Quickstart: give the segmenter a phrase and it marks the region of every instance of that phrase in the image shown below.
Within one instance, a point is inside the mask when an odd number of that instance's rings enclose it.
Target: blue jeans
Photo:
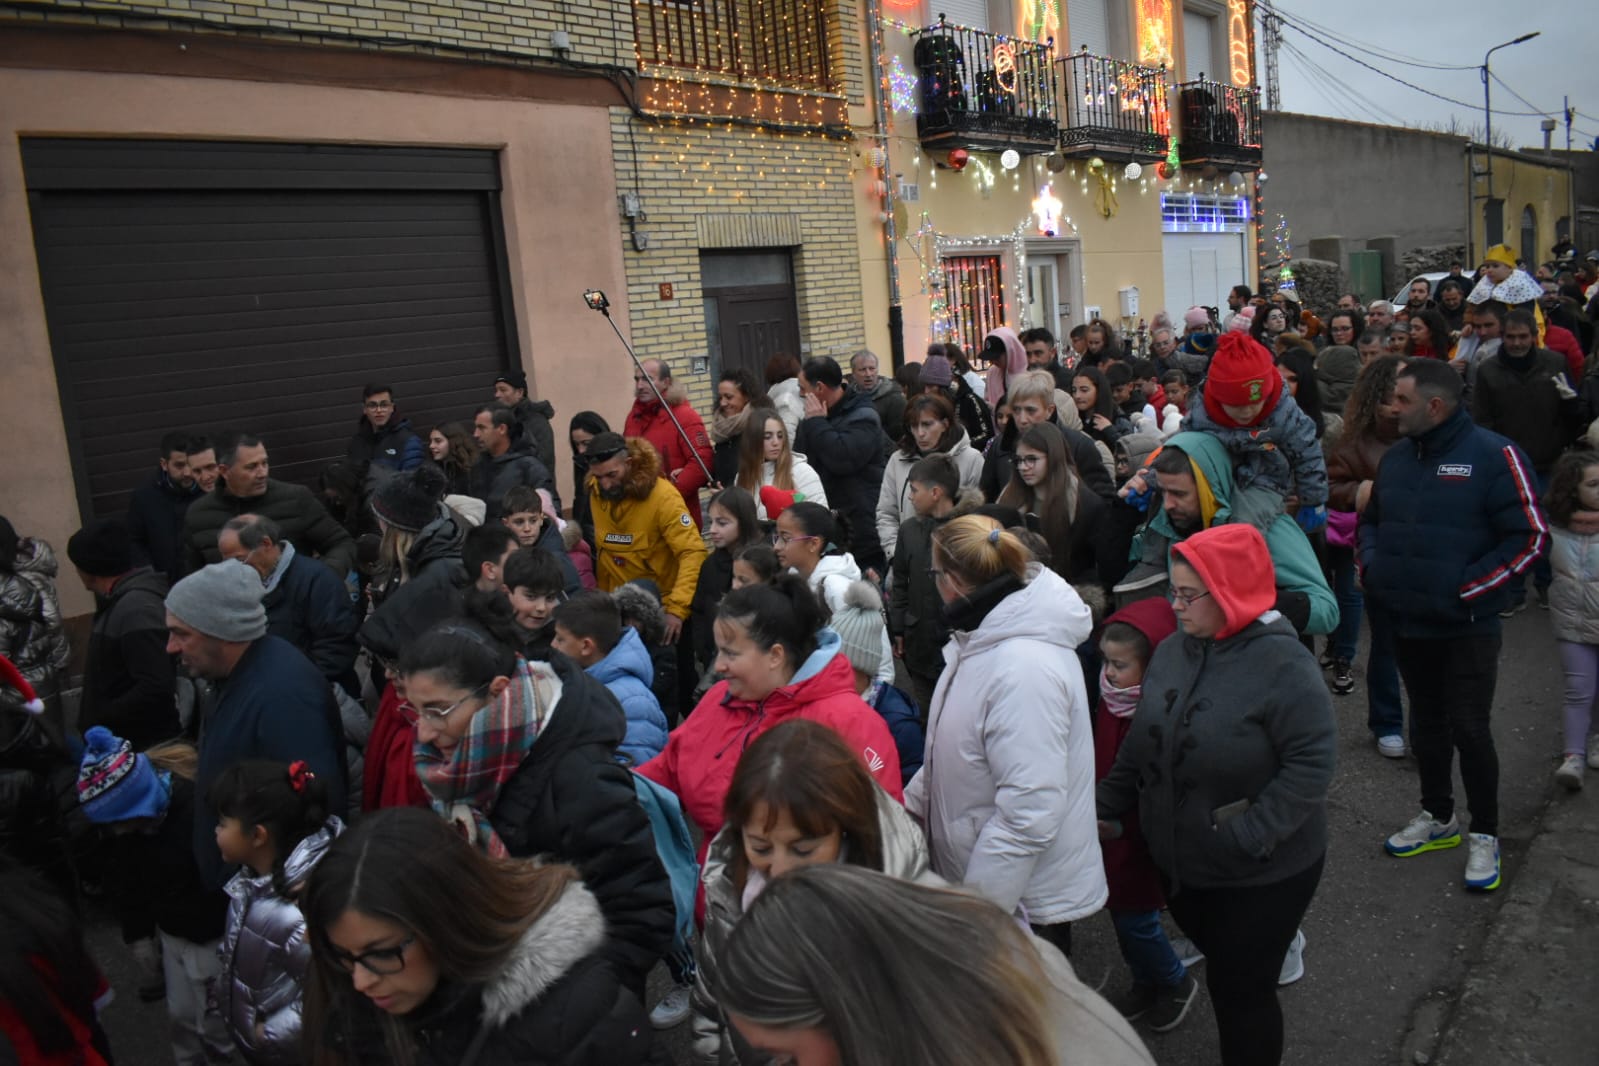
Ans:
[[[1368,699],[1368,726],[1375,737],[1404,735],[1404,720],[1401,685],[1395,652],[1395,638],[1393,621],[1387,610],[1369,598],[1365,599],[1365,612],[1370,630],[1370,644],[1366,673],[1366,684]]]
[[[1340,611],[1339,623],[1331,638],[1332,656],[1352,663],[1357,653],[1364,595],[1356,583],[1356,567],[1352,548],[1328,545],[1328,562],[1333,576],[1333,588]]]
[[[1131,911],[1111,909],[1110,914],[1122,954],[1132,973],[1134,983],[1162,988],[1174,988],[1182,983],[1185,969],[1173,950],[1163,928],[1158,911]]]

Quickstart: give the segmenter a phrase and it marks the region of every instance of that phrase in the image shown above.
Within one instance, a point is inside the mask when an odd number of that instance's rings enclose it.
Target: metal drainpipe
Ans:
[[[868,36],[872,75],[874,111],[874,143],[883,151],[883,164],[878,173],[886,191],[882,201],[886,219],[883,226],[886,247],[889,291],[888,323],[891,365],[896,371],[906,363],[903,330],[903,315],[897,254],[897,237],[894,217],[895,189],[892,179],[887,137],[887,102],[883,87],[883,58],[881,44],[882,23],[880,0],[867,0]]]

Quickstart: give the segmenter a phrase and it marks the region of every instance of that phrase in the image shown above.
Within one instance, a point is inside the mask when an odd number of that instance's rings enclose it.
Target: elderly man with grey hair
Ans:
[[[897,440],[903,432],[904,415],[907,404],[907,398],[892,376],[881,374],[878,357],[870,350],[862,349],[853,354],[850,363],[852,384],[856,390],[869,399],[886,434]]]
[[[291,643],[306,655],[329,682],[340,686],[347,694],[359,698],[360,687],[354,667],[358,649],[356,634],[360,624],[346,586],[325,566],[300,553],[285,538],[278,524],[265,516],[247,513],[226,521],[218,538],[218,549],[223,558],[241,560],[258,573],[264,586],[263,604],[267,612],[268,632]]]

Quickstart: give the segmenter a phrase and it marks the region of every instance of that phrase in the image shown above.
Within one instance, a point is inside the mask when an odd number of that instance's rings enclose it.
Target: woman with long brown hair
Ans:
[[[599,906],[572,866],[490,857],[468,844],[449,824],[427,812],[397,807],[370,815],[330,847],[308,883],[302,905],[314,959],[306,999],[306,1058],[317,1066],[372,1064],[462,1066],[514,1062],[640,1064],[650,1059],[653,1036],[641,1004],[600,953],[606,930]]]
[[[433,427],[428,434],[427,447],[430,462],[444,473],[446,484],[446,495],[472,495],[472,472],[482,453],[469,428],[459,422],[447,422]]]
[[[1066,580],[1077,584],[1098,581],[1108,589],[1125,574],[1125,559],[1102,558],[1101,539],[1105,504],[1081,479],[1061,430],[1050,423],[1040,423],[1026,430],[1017,441],[1011,479],[996,501],[999,506],[1014,507],[1027,518],[1029,526],[1050,544],[1049,567]]]
[[[724,370],[717,383],[716,406],[709,431],[713,446],[713,471],[716,482],[725,487],[733,485],[739,471],[741,439],[754,410],[772,408],[772,401],[750,370],[740,367]]]
[[[792,439],[783,417],[773,407],[752,408],[740,440],[736,484],[754,497],[757,507],[757,517],[765,522],[770,517],[762,499],[762,488],[771,487],[785,493],[797,493],[793,500],[807,500],[827,506],[826,494],[820,478],[803,455],[792,450]]]
[[[965,893],[914,883],[846,864],[818,864],[787,874],[764,891],[718,954],[716,990],[731,1021],[750,1044],[786,1063],[864,1066],[1059,1066],[1075,1062],[1103,1066],[1152,1066],[1153,1060],[1129,1025],[1107,1003],[1079,981],[1057,951],[1027,934],[999,907]]]
[[[835,731],[813,721],[798,719],[783,723],[756,739],[740,758],[724,803],[725,825],[710,846],[702,874],[706,911],[699,978],[693,999],[693,1062],[713,1066],[731,1053],[736,1061],[748,1061],[730,1046],[742,1043],[734,1038],[710,990],[714,982],[716,956],[749,906],[771,881],[797,868],[819,863],[847,863],[908,880],[930,878],[926,839],[902,806],[876,785],[856,755]]]

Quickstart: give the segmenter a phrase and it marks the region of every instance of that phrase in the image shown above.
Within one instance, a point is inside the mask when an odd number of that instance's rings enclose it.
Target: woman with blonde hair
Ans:
[[[1057,950],[1025,933],[1000,907],[960,892],[901,880],[855,866],[822,863],[788,873],[763,891],[717,956],[717,994],[733,1025],[755,1048],[798,1066],[971,1066],[1152,1065],[1154,1060],[1127,1023],[1101,998],[1081,983]]]
[[[764,488],[771,487],[792,498],[792,502],[804,500],[827,506],[826,494],[819,476],[807,461],[805,456],[792,450],[792,438],[784,418],[773,407],[752,408],[740,439],[736,485],[754,496],[758,520],[766,521],[776,517],[769,514],[761,493]]]
[[[1100,910],[1108,897],[1093,808],[1094,757],[1085,684],[1076,649],[1089,638],[1093,624],[1090,610],[1066,580],[1034,559],[1027,547],[992,518],[972,514],[951,520],[933,533],[932,572],[951,634],[944,671],[930,709],[923,767],[906,790],[906,805],[927,829],[935,873],[984,895],[1006,911],[1026,919],[1038,933],[1069,954],[1071,922]]]

